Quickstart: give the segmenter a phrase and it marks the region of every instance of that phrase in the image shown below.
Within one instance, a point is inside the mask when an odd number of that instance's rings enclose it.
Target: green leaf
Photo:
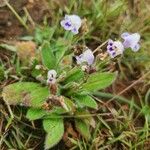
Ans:
[[[89,140],[91,136],[89,128],[90,126],[89,125],[85,123],[83,119],[82,120],[80,119],[75,119],[75,125],[78,132],[87,140]]]
[[[5,74],[4,67],[2,66],[0,66],[0,81],[4,80],[5,78]]]
[[[36,28],[35,33],[35,39],[36,43],[41,44],[43,44],[41,43],[45,40],[50,41],[55,31],[56,27],[46,27],[46,26],[42,28],[37,27],[39,28]]]
[[[56,107],[51,108],[53,109],[49,111],[49,114],[59,115],[60,114],[65,114],[66,112],[66,110],[64,108],[55,106]],[[46,118],[50,118],[48,117],[52,118],[50,117],[52,116],[48,115],[47,114]]]
[[[79,82],[84,76],[84,72],[80,69],[76,67],[73,68],[73,69],[68,72],[64,82],[62,83],[66,84],[73,81],[74,82],[78,81]]]
[[[36,120],[41,118],[47,114],[47,112],[45,110],[36,108],[29,108],[27,112],[26,117],[27,118],[30,120]]]
[[[81,105],[96,109],[98,108],[96,101],[90,96],[88,95],[84,95],[78,94],[74,96],[74,98],[79,105]]]
[[[107,87],[112,84],[115,79],[116,79],[116,73],[106,73],[108,72],[103,73],[99,72],[101,73],[95,73],[91,74],[87,80],[87,82],[82,85],[82,89],[89,91],[89,92],[93,92],[98,90],[103,89]]]
[[[45,141],[45,149],[49,149],[56,145],[62,138],[62,137],[64,133],[64,125],[63,120],[62,118],[58,119],[59,118],[55,119],[44,119],[43,121],[43,125],[44,129],[47,133],[47,135]]]
[[[42,61],[45,67],[47,67],[49,69],[54,69],[56,64],[56,59],[53,53],[53,51],[51,47],[50,46],[49,42],[45,41],[43,45],[42,46]]]
[[[18,104],[26,106],[31,106],[35,108],[37,108],[41,107],[49,95],[49,89],[46,87],[42,87],[40,84],[32,82],[16,82],[18,83],[11,84],[5,87],[4,88],[2,92],[3,99],[10,105],[18,105]]]
[[[68,41],[62,38],[59,38],[56,43],[55,45],[55,49],[56,53],[57,64],[61,63],[60,62],[63,58],[66,52],[71,44],[70,41]]]

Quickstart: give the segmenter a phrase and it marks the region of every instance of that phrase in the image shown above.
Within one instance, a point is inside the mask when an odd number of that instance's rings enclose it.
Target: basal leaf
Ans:
[[[43,121],[43,125],[44,129],[47,133],[47,135],[45,141],[45,148],[46,150],[49,149],[57,144],[61,139],[64,133],[64,125],[63,120],[62,118],[58,118],[56,119],[44,119]]]
[[[116,73],[106,73],[108,72],[102,73],[101,72],[99,73],[100,72],[91,74],[87,80],[87,82],[83,84],[82,88],[85,90],[90,91],[88,92],[93,92],[98,90],[103,89],[107,87],[113,83],[113,82],[116,78]]]
[[[82,120],[80,119],[75,119],[75,125],[78,132],[87,140],[89,140],[91,135],[90,132],[89,128],[90,126],[89,125],[85,123],[83,119]]]
[[[81,105],[96,109],[98,108],[96,107],[98,107],[96,102],[91,96],[87,95],[82,95],[78,94],[74,96],[74,98],[79,105]]]
[[[5,87],[4,88],[2,92],[3,99],[10,105],[17,105],[19,104],[25,106],[31,106],[35,108],[41,107],[42,105],[45,101],[49,95],[49,89],[46,87],[42,87],[40,84],[32,82],[16,82],[18,83],[11,84]]]
[[[49,42],[45,41],[42,47],[42,61],[45,67],[47,67],[49,69],[54,69],[56,64],[56,59],[53,53],[53,51],[51,47],[50,46]]]

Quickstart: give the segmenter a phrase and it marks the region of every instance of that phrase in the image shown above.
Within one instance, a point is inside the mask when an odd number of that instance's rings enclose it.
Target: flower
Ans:
[[[124,48],[123,44],[119,41],[114,41],[110,39],[108,42],[107,51],[109,54],[111,58],[113,58],[121,54],[123,54]]]
[[[49,70],[47,76],[47,83],[51,84],[55,84],[56,80],[57,72],[54,70]]]
[[[65,15],[64,21],[63,19],[60,23],[62,27],[66,30],[70,31],[74,34],[78,34],[79,31],[78,31],[81,26],[81,18],[79,16],[75,15]]]
[[[140,38],[140,34],[139,33],[135,33],[131,34],[127,32],[124,33],[120,36],[124,39],[123,46],[124,44],[124,48],[131,48],[133,52],[134,51],[135,52],[139,50],[140,48],[139,42]]]
[[[88,49],[80,55],[75,57],[77,61],[77,64],[83,64],[81,63],[85,62],[89,65],[92,65],[94,61],[94,57],[93,52],[89,49]]]

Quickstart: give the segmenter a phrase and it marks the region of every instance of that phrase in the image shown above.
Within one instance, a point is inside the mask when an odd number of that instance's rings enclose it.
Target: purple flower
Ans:
[[[50,84],[55,84],[56,83],[56,79],[57,73],[55,70],[49,70],[47,76],[47,83]]]
[[[119,41],[114,41],[110,39],[108,42],[107,51],[109,54],[111,58],[113,58],[119,55],[123,54],[124,49],[123,44]]]
[[[130,33],[126,32],[124,33],[120,36],[124,39],[123,46],[124,44],[124,48],[131,48],[133,52],[134,51],[135,52],[139,50],[140,48],[139,42],[140,40],[140,34],[138,33],[128,34]]]
[[[80,55],[75,57],[77,61],[77,64],[81,64],[85,62],[86,63],[89,65],[92,65],[94,61],[94,57],[93,52],[89,49],[88,49],[85,51]]]
[[[81,26],[81,22],[82,22],[80,17],[76,15],[65,15],[64,21],[63,19],[60,23],[62,27],[66,30],[70,31],[74,34],[78,34],[79,31],[78,31]]]

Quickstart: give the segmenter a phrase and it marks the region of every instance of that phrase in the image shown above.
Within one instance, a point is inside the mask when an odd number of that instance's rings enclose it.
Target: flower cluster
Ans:
[[[131,34],[127,32],[126,32],[122,34],[121,37],[124,41],[122,42],[118,41],[114,41],[110,39],[108,42],[107,51],[111,58],[113,58],[119,55],[123,54],[124,50],[127,48],[131,48],[131,50],[135,52],[139,50],[140,49],[139,40],[140,42],[140,37],[139,33],[135,33]],[[65,15],[64,19],[60,22],[61,26],[66,30],[70,31],[74,34],[78,34],[79,33],[79,29],[81,26],[82,22],[80,17],[76,15],[72,14],[74,15]],[[85,62],[89,65],[93,64],[94,60],[94,56],[91,50],[89,49],[79,56],[76,56],[77,64],[83,64],[81,63]]]
[[[56,83],[56,79],[57,73],[55,70],[49,70],[47,76],[47,83],[50,84],[55,84]]]
[[[117,41],[109,40],[108,42],[107,51],[109,54],[111,58],[113,58],[117,56],[118,55],[123,54],[124,48],[123,44],[119,41]]]
[[[129,34],[131,33],[126,32],[122,34],[121,37],[123,39],[124,39],[123,43],[119,41],[114,41],[110,39],[108,42],[107,51],[111,58],[113,58],[119,55],[123,54],[124,50],[127,48],[131,48],[132,51],[136,52],[138,51],[140,47],[139,43],[140,39],[140,35],[137,33]]]

